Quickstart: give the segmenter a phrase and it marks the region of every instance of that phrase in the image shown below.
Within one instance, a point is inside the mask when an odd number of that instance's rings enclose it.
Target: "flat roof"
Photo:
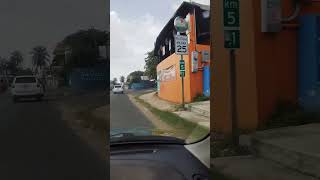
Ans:
[[[173,28],[173,24],[174,20],[177,16],[181,16],[184,17],[194,8],[199,8],[202,10],[206,11],[210,11],[210,7],[209,5],[205,5],[193,2],[188,2],[184,1],[179,7],[174,14],[167,23],[161,31],[158,36],[155,43],[155,49],[154,53],[157,54],[157,50],[159,46],[160,48],[160,39],[161,39]]]

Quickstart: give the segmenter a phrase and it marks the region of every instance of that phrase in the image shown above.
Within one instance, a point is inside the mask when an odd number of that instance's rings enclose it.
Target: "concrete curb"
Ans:
[[[291,149],[270,143],[255,137],[252,137],[252,141],[253,149],[256,154],[256,156],[265,158],[281,164],[286,167],[290,169],[296,170],[297,172],[318,178],[320,178],[320,156],[317,154],[311,154],[304,152],[299,152],[292,149]]]
[[[130,94],[126,94],[129,98],[130,101],[145,115],[152,123],[155,127],[159,129],[166,130],[170,131],[174,129],[173,128],[163,122],[156,116],[147,108],[145,107],[136,100],[134,96]]]
[[[206,117],[210,118],[210,111],[207,111],[192,105],[187,105],[189,110],[192,112],[199,114]]]

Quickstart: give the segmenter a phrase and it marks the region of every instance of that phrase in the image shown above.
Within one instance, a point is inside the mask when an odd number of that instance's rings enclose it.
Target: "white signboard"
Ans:
[[[193,51],[191,55],[192,63],[192,72],[197,72],[198,70],[198,52],[197,51]]]
[[[188,53],[188,37],[183,35],[175,35],[175,53],[178,55],[187,55]]]

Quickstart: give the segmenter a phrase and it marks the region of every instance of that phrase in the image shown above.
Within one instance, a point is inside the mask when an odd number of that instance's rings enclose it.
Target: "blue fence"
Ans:
[[[108,89],[109,85],[109,76],[108,70],[106,66],[94,66],[96,67],[88,68],[77,68],[73,69],[73,70],[69,77],[69,84],[72,89],[79,90],[91,90],[104,89]]]
[[[129,87],[130,89],[137,90],[152,88],[156,86],[156,82],[148,81],[142,81],[139,83],[132,83]]]
[[[203,95],[206,96],[210,96],[210,66],[205,66],[203,69]]]
[[[311,111],[320,109],[320,14],[308,14],[300,17],[299,39],[298,43],[299,47],[298,58],[298,68],[299,100],[301,105],[307,110],[311,110]]]

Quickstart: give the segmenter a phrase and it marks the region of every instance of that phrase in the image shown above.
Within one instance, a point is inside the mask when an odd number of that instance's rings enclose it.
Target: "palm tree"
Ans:
[[[10,68],[13,71],[17,71],[19,67],[23,61],[23,56],[21,52],[16,50],[14,51],[10,54],[9,60]]]
[[[46,48],[47,47],[41,46],[37,46],[33,48],[31,52],[32,57],[32,61],[33,65],[35,68],[36,72],[39,72],[40,69],[40,71],[49,64],[49,58],[50,56]]]

